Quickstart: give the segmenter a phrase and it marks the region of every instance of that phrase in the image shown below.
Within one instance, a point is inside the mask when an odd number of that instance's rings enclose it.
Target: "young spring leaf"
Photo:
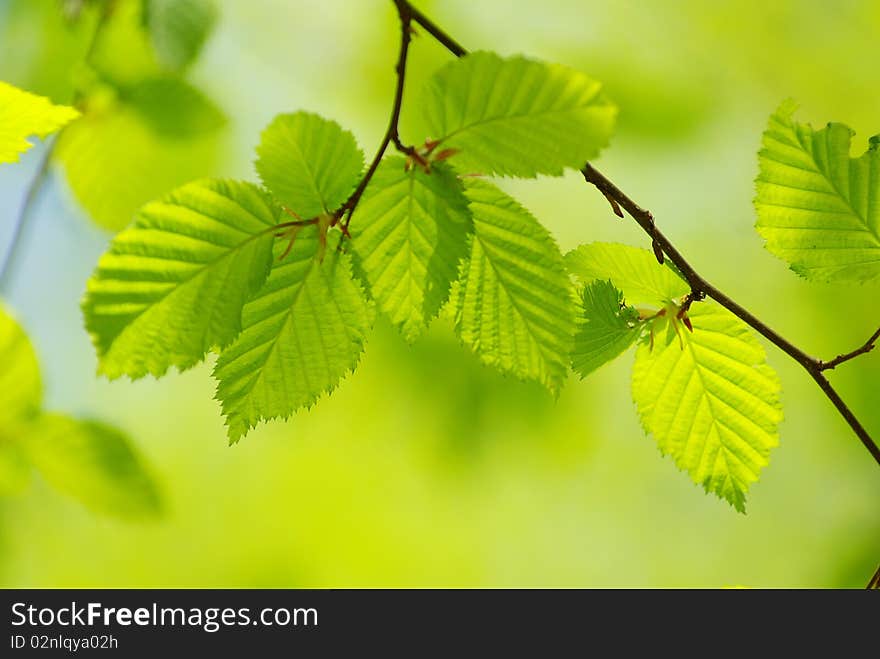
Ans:
[[[1,304],[0,307],[0,442],[4,441],[4,433],[21,421],[30,418],[39,412],[42,396],[42,387],[38,361],[29,339],[21,327]]]
[[[351,133],[342,129],[338,124],[311,113],[299,112],[277,116],[263,132],[257,154],[256,168],[264,184],[283,205],[305,220],[334,211],[344,202],[356,186],[363,167],[363,155]]]
[[[34,146],[26,139],[32,136],[43,138],[65,126],[79,116],[78,111],[70,107],[52,104],[49,99],[24,91],[4,82],[0,81],[0,164],[18,162],[19,156]]]
[[[429,175],[418,166],[406,171],[404,157],[391,157],[382,161],[359,206],[351,227],[353,251],[358,272],[381,309],[400,330],[407,341],[412,342],[423,332],[448,298],[451,284],[458,276],[459,261],[467,255],[467,237],[472,225],[462,184],[448,165],[435,162]]]
[[[779,379],[767,364],[765,351],[748,327],[728,311],[712,303],[699,303],[689,310],[693,332],[680,329],[681,341],[655,342],[652,349],[647,341],[639,346],[633,372],[633,395],[645,431],[654,437],[661,452],[671,456],[679,468],[687,471],[695,482],[729,502],[740,512],[744,512],[746,492],[767,463],[770,450],[778,444],[778,425],[782,418]]]
[[[670,267],[659,265],[655,257],[650,251],[621,244],[605,243],[593,243],[582,245],[565,256],[566,265],[571,273],[583,284],[587,284],[597,279],[606,280],[610,279],[615,286],[622,291],[628,304],[636,304],[662,305],[666,301],[676,300],[687,294],[690,289],[686,282]]]
[[[137,518],[154,516],[160,512],[160,498],[155,484],[127,437],[116,429],[94,421],[81,421],[57,414],[48,414],[40,417],[31,425],[23,438],[23,447],[27,457],[49,483],[59,491],[76,499],[94,511],[126,518]]]
[[[184,370],[198,363],[210,349],[226,347],[241,330],[241,310],[246,300],[260,288],[271,268],[273,232],[280,211],[268,195],[252,184],[232,181],[204,180],[185,185],[160,200],[146,205],[138,214],[132,227],[117,235],[89,281],[83,307],[86,324],[98,352],[100,372],[111,378],[127,375],[135,379],[149,373],[159,377],[172,365]]]
[[[473,218],[474,233],[471,240],[469,257],[462,263],[460,279],[455,283],[451,300],[454,306],[456,331],[463,342],[472,348],[483,362],[520,378],[537,381],[554,393],[558,392],[566,376],[574,328],[574,294],[558,248],[551,236],[529,212],[495,186],[482,181],[472,181],[465,188]]]
[[[157,56],[161,64],[170,70],[182,71],[192,63],[201,51],[216,23],[218,16],[218,11],[214,0],[146,0],[145,17],[151,40]]]
[[[99,226],[116,231],[128,225],[141,206],[192,180],[210,175],[215,168],[222,141],[224,119],[221,111],[205,96],[181,80],[167,77],[156,78],[150,77],[125,90],[118,98],[90,97],[85,116],[67,129],[59,138],[56,155],[64,167],[67,182],[75,197]]]
[[[571,359],[573,369],[583,378],[603,365],[619,356],[637,340],[641,333],[642,328],[639,324],[639,315],[636,309],[625,305],[623,292],[617,289],[609,280],[597,280],[583,287],[583,316],[579,319],[578,328],[575,338]]]
[[[845,125],[833,123],[818,131],[792,120],[796,105],[789,100],[771,117],[759,153],[760,172],[756,181],[757,195],[755,202],[758,215],[757,230],[765,238],[767,248],[775,255],[787,261],[795,272],[809,279],[824,281],[854,281],[863,282],[880,279],[880,136],[873,137],[868,151],[859,158],[850,158],[852,130]]]
[[[460,171],[509,176],[533,177],[539,174],[561,175],[565,167],[579,169],[588,160],[594,158],[610,139],[618,110],[602,93],[600,83],[581,73],[560,65],[538,62],[520,56],[505,58],[491,52],[476,52],[448,64],[435,74],[427,86],[422,105],[432,137],[441,141],[442,147],[461,150],[452,159]]]
[[[331,232],[323,260],[318,259],[318,235],[315,227],[306,227],[298,235],[289,254],[276,261],[265,285],[243,309],[243,332],[236,341],[221,353],[213,373],[218,382],[217,395],[227,420],[229,438],[234,443],[259,422],[279,418],[287,418],[298,409],[312,405],[323,393],[332,391],[345,374],[355,369],[374,317],[372,307],[367,303],[360,287],[352,278],[349,256],[338,249],[339,232]],[[278,241],[275,249],[276,257],[281,257],[287,248],[286,241]]]

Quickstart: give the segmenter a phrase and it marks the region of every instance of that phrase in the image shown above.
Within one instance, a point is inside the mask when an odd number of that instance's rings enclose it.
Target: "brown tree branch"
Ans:
[[[351,218],[366,189],[375,173],[389,145],[393,143],[398,149],[407,153],[411,151],[411,147],[405,147],[401,142],[399,135],[399,124],[402,107],[409,47],[412,37],[412,22],[415,15],[415,10],[406,0],[393,0],[399,15],[401,32],[399,54],[395,68],[396,74],[396,86],[393,104],[388,126],[378,149],[365,174],[354,191],[336,213],[337,218],[346,215],[342,230],[347,234]]]
[[[662,264],[666,257],[673,263],[691,287],[690,302],[708,297],[713,299],[742,320],[801,365],[811,376],[880,466],[880,448],[824,375],[823,371],[845,361],[870,350],[880,336],[880,331],[861,349],[826,363],[811,356],[785,338],[738,303],[715,287],[695,270],[670,240],[657,228],[652,214],[641,207],[588,162],[581,171],[585,180],[597,188],[609,202],[616,214],[621,207],[633,218],[650,238],[657,259]],[[466,56],[467,51],[429,18],[415,9],[405,0],[394,0],[398,7],[406,4],[408,16],[423,28],[456,57]]]

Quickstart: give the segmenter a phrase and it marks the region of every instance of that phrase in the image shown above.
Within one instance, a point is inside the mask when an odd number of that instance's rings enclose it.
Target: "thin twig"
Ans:
[[[53,138],[46,147],[36,171],[28,186],[24,199],[16,216],[12,235],[0,265],[0,293],[5,293],[14,273],[21,250],[21,246],[34,205],[38,198],[47,174],[57,139]]]
[[[697,272],[664,234],[658,229],[651,213],[638,205],[602,174],[588,163],[582,171],[586,181],[592,184],[605,195],[613,197],[639,225],[678,269],[694,291],[714,300],[730,311],[800,364],[816,382],[875,460],[880,466],[880,449],[867,431],[823,374],[823,363],[796,346],[731,298],[715,287]]]
[[[396,86],[392,110],[387,130],[367,171],[352,194],[337,212],[337,217],[348,214],[343,224],[344,231],[347,232],[352,216],[369,183],[374,175],[388,147],[392,142],[400,149],[405,151],[406,147],[401,144],[399,136],[399,122],[402,109],[403,96],[409,47],[412,37],[411,27],[414,14],[413,8],[405,0],[394,0],[399,15],[401,31],[399,55],[395,68],[396,76]]]
[[[704,297],[712,298],[742,320],[801,365],[816,382],[875,460],[880,466],[880,449],[867,431],[830,383],[823,373],[826,368],[823,362],[813,357],[783,337],[760,319],[715,287],[696,271],[668,238],[657,228],[652,214],[641,207],[588,162],[581,171],[585,180],[594,186],[609,200],[625,210],[639,225],[650,238],[654,252],[659,262],[663,264],[665,256],[673,263],[691,287],[692,301]],[[406,0],[394,0],[398,7],[403,4],[408,6],[408,16],[423,28],[454,55],[461,58],[468,51],[425,15],[411,7]]]
[[[820,369],[824,371],[832,369],[841,364],[851,360],[859,356],[872,351],[880,338],[880,327],[861,347],[848,353],[842,354],[827,362],[820,362]]]

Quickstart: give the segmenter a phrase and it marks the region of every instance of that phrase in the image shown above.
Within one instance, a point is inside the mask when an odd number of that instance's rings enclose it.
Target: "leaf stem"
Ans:
[[[615,212],[620,208],[626,211],[639,225],[651,240],[655,255],[661,264],[666,257],[674,264],[691,287],[691,302],[709,296],[742,320],[801,365],[808,372],[879,465],[880,461],[880,448],[824,375],[823,371],[831,367],[826,364],[837,365],[871,349],[880,337],[880,330],[863,346],[858,350],[826,363],[811,356],[785,338],[738,303],[715,287],[696,271],[675,246],[657,227],[653,215],[647,210],[641,207],[588,162],[582,170],[585,181],[598,189],[610,203]],[[427,17],[410,5],[407,0],[394,0],[403,19],[415,21],[451,53],[458,57],[466,56],[467,50]]]

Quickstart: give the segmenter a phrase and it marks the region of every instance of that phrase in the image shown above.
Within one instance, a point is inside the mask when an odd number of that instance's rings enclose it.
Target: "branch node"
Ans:
[[[817,360],[817,367],[820,372],[833,369],[837,366],[854,359],[859,356],[873,351],[880,337],[880,328],[861,346],[850,352],[839,355],[833,359],[828,361],[821,360]]]

